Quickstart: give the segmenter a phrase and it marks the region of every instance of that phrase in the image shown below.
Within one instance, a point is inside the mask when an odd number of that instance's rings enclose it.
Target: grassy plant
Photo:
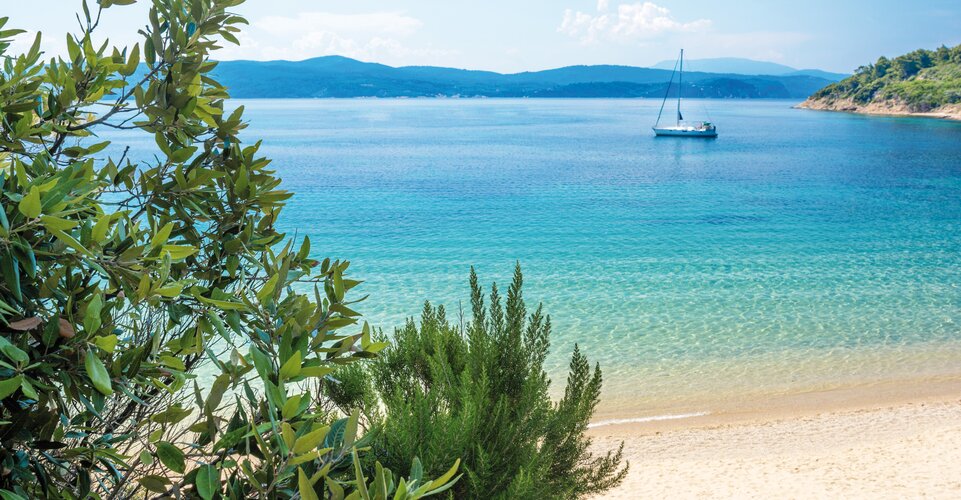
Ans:
[[[518,266],[504,302],[495,284],[491,291],[487,306],[473,269],[470,278],[472,312],[467,325],[451,324],[444,308],[426,304],[418,324],[412,320],[396,332],[392,345],[368,366],[357,366],[339,375],[343,383],[356,389],[343,393],[337,402],[346,406],[362,405],[372,421],[379,422],[380,432],[371,444],[377,459],[394,468],[406,469],[410,456],[419,456],[430,473],[442,472],[443,465],[461,457],[467,480],[454,485],[456,498],[578,498],[608,490],[621,482],[627,472],[620,450],[593,457],[585,431],[599,401],[602,379],[600,367],[591,368],[585,356],[575,347],[562,400],[553,403],[548,394],[550,381],[542,368],[548,352],[551,323],[540,306],[529,315],[522,293],[523,274]],[[371,387],[379,400],[359,399],[350,395],[370,394]]]

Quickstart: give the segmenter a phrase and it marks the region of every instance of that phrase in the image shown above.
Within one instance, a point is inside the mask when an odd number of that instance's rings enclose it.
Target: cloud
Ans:
[[[32,47],[37,33],[36,31],[26,30],[25,32],[15,36],[11,41],[10,46],[6,49],[6,54],[10,56],[24,54]],[[42,36],[40,46],[42,54],[41,59],[47,59],[57,56],[65,56],[67,51],[65,39],[54,39],[48,36]]]
[[[241,43],[240,47],[228,46],[218,55],[220,59],[298,60],[327,55],[339,55],[364,60],[382,62],[390,64],[411,64],[439,57],[453,55],[456,51],[408,45],[408,39],[416,35],[423,25],[420,20],[400,12],[385,11],[356,14],[338,14],[326,12],[305,12],[292,16],[270,16],[255,20],[238,37]]]
[[[616,12],[612,12],[608,0],[598,0],[596,14],[591,14],[569,9],[565,10],[563,20],[557,31],[579,39],[583,44],[589,44],[604,40],[618,42],[627,42],[653,39],[665,34],[682,32],[686,33],[697,32],[710,27],[711,21],[702,19],[686,22],[680,22],[673,18],[669,9],[650,2],[627,4],[619,4],[616,8]]]

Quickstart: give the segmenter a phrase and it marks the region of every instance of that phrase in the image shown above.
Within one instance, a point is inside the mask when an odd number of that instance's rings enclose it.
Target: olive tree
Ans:
[[[82,1],[78,32],[66,35],[67,54],[44,59],[39,32],[26,54],[9,54],[10,42],[21,31],[5,28],[7,18],[0,19],[0,278],[0,495],[4,498],[121,498],[161,496],[212,498],[415,498],[446,489],[455,479],[457,464],[434,482],[424,478],[417,461],[409,477],[399,478],[379,465],[365,471],[357,455],[365,450],[357,415],[336,413],[320,386],[341,365],[375,356],[385,344],[372,341],[347,295],[359,282],[348,277],[348,261],[314,260],[308,238],[296,243],[275,228],[288,194],[256,143],[244,137],[243,108],[228,106],[228,90],[214,79],[211,55],[224,42],[233,43],[244,19],[230,11],[243,0],[152,0],[139,44],[120,48],[98,39],[99,18],[136,0]],[[117,129],[153,136],[157,149],[148,157],[134,157],[128,148],[98,139],[98,131]]]

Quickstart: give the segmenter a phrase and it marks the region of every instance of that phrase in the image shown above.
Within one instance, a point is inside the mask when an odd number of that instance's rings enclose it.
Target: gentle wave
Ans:
[[[657,421],[673,420],[691,418],[709,415],[709,412],[696,412],[698,413],[693,413],[670,415],[660,415],[648,417],[644,417],[620,419],[610,419],[592,423],[588,425],[588,428],[593,428],[605,426],[632,423],[643,423]]]

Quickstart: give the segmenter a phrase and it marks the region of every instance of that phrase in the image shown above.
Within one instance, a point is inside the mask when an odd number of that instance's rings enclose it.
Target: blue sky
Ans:
[[[675,57],[678,48],[684,47],[689,58],[742,57],[771,61],[798,67],[847,72],[882,55],[894,56],[918,48],[961,44],[961,5],[958,0],[853,0],[758,1],[742,0],[659,0],[652,2],[605,0],[487,0],[479,3],[456,0],[424,0],[404,2],[381,0],[321,1],[307,0],[251,0],[236,9],[252,22],[242,35],[243,46],[226,48],[220,59],[299,59],[334,54],[393,65],[438,65],[509,72],[550,68],[574,64],[622,64],[644,66]],[[80,0],[6,1],[2,14],[11,18],[10,26],[59,34],[44,41],[44,47],[50,54],[63,51],[64,43],[59,33],[77,26],[73,13],[80,7]],[[146,0],[139,5],[112,8],[105,13],[101,34],[122,45],[138,41],[135,26],[141,26]],[[14,49],[27,45],[25,37]]]

